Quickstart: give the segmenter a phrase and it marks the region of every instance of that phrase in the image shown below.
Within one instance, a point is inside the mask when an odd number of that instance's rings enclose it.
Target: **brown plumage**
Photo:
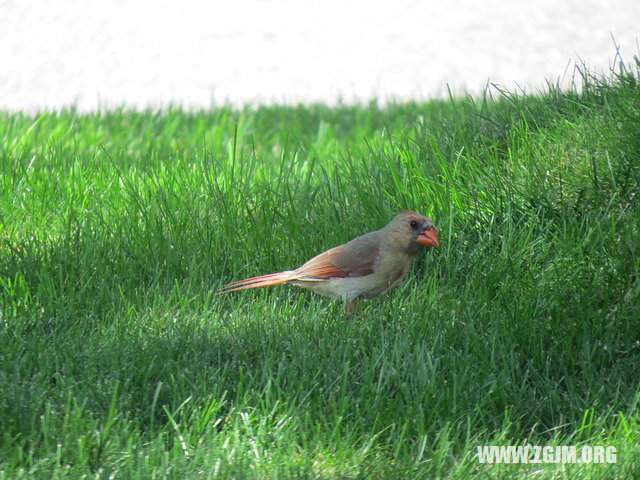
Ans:
[[[254,277],[227,284],[222,293],[281,284],[292,284],[307,288],[317,293],[335,298],[341,298],[346,301],[346,312],[351,314],[359,297],[369,298],[377,296],[396,286],[405,276],[415,256],[423,246],[438,247],[439,240],[432,220],[415,212],[403,210],[397,213],[393,220],[382,229],[362,235],[344,244],[326,251],[311,259],[295,270],[285,271]]]

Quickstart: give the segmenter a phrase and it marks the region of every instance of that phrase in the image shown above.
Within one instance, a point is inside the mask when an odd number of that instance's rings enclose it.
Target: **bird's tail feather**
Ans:
[[[279,272],[250,278],[230,283],[224,286],[223,289],[220,293],[222,294],[240,290],[284,284],[291,280],[293,271],[284,271],[283,272]]]

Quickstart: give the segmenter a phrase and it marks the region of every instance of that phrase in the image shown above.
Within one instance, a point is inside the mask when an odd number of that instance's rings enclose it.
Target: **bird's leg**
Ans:
[[[358,302],[358,297],[357,297],[348,301],[345,305],[345,312],[344,310],[345,315],[349,316],[357,310]]]

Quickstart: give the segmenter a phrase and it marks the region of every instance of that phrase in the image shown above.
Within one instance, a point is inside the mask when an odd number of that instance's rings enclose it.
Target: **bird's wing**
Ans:
[[[361,277],[373,273],[375,263],[378,257],[379,251],[377,239],[376,237],[367,238],[366,235],[340,246],[335,247],[313,258],[300,267],[295,272],[296,276],[300,277],[324,279],[350,277]]]

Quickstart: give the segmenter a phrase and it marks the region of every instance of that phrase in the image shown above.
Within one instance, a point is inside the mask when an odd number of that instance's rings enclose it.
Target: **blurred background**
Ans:
[[[199,1],[117,0],[106,2],[71,0],[0,0],[0,110],[31,111],[74,105],[81,111],[124,106],[138,108],[178,105],[187,108],[205,108],[213,105],[257,103],[365,102],[374,97],[382,101],[446,97],[449,87],[454,94],[480,93],[488,82],[532,92],[544,86],[546,80],[570,84],[574,62],[583,62],[592,68],[607,70],[615,57],[617,43],[626,62],[639,52],[640,2],[633,0],[530,0],[526,1],[474,0],[357,0],[347,1],[265,0]]]

